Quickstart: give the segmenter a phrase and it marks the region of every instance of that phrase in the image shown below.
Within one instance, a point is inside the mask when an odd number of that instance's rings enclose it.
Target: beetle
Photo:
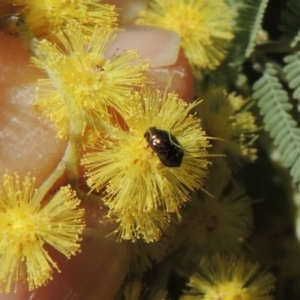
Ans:
[[[151,127],[143,134],[146,140],[152,149],[157,155],[160,160],[165,166],[170,167],[178,167],[181,165],[184,154],[182,147],[176,137],[166,130],[159,129],[156,127]]]

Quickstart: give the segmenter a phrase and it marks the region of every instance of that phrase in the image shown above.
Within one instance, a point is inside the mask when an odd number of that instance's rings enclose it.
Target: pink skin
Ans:
[[[29,84],[46,75],[28,65],[29,56],[26,49],[21,40],[2,34],[0,38],[0,147],[0,179],[7,169],[9,173],[18,172],[22,178],[29,172],[37,178],[37,187],[42,182],[58,163],[63,154],[66,143],[56,138],[53,126],[48,122],[39,118],[33,111],[32,106],[34,99],[34,87]],[[97,206],[85,203],[87,227],[84,232],[81,253],[68,260],[53,249],[49,249],[62,273],[55,272],[53,280],[45,287],[40,288],[32,292],[27,292],[27,284],[18,284],[17,292],[8,295],[0,294],[0,299],[30,299],[38,300],[57,299],[114,299],[127,273],[130,254],[130,249],[122,244],[115,242],[114,237],[106,237],[112,230],[111,225],[99,224],[98,220],[104,214]],[[178,93],[183,100],[190,102],[193,98],[193,77],[188,63],[179,47],[179,39],[174,33],[157,29],[146,28],[127,27],[125,32],[119,33],[116,42],[108,49],[107,56],[118,51],[133,49],[137,49],[142,57],[149,58],[151,67],[150,75],[154,82],[153,87],[164,89],[169,80],[169,76],[174,76],[169,89]]]

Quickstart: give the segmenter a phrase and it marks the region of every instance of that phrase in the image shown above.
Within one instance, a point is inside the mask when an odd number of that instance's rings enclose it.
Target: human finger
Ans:
[[[56,138],[56,133],[51,125],[38,117],[31,107],[34,101],[34,85],[28,84],[46,75],[28,65],[29,57],[22,41],[10,36],[1,35],[0,65],[2,76],[0,82],[1,107],[0,118],[1,122],[0,137],[0,173],[2,177],[6,170],[17,172],[20,176],[24,176],[30,171],[37,179],[37,185],[42,183],[57,164],[62,156],[65,148],[65,142]],[[43,287],[30,294],[33,299],[62,299],[71,293],[75,298],[90,293],[92,298],[98,295],[107,295],[107,299],[114,297],[128,269],[128,252],[122,245],[105,237],[112,229],[89,221],[95,217],[98,221],[102,216],[103,212],[96,207],[90,208],[89,204],[84,204],[87,214],[87,223],[91,225],[84,232],[81,253],[69,261],[57,253],[57,258],[61,271],[47,287]],[[118,35],[116,41],[108,50],[107,55],[109,55],[109,51],[137,49],[143,57],[148,58],[151,66],[150,75],[154,82],[153,88],[155,87],[164,89],[171,76],[170,90],[176,91],[184,100],[191,101],[193,79],[186,60],[180,51],[178,38],[174,33],[155,29],[130,27]],[[17,293],[5,297],[20,297],[16,299],[28,298],[23,288],[19,288]],[[150,43],[152,47],[146,45]]]

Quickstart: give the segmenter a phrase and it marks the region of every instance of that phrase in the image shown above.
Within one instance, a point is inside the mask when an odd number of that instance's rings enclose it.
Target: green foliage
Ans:
[[[296,52],[295,54],[286,56],[284,60],[287,64],[283,69],[286,74],[286,77],[288,81],[290,89],[294,89],[293,96],[296,99],[300,97],[300,52]]]
[[[281,153],[283,162],[286,167],[291,167],[290,172],[294,182],[300,187],[300,129],[298,128],[296,123],[288,112],[292,109],[292,105],[289,102],[288,94],[284,89],[276,76],[276,72],[271,64],[267,64],[263,75],[253,86],[254,93],[253,97],[258,100],[258,104],[260,111],[264,118],[265,128],[270,134],[274,141],[274,144],[280,153]]]
[[[244,34],[245,40],[244,38],[245,52],[245,57],[249,57],[253,51],[255,44],[256,39],[261,29],[261,25],[265,10],[268,4],[268,0],[245,0],[241,7],[239,11],[239,17],[241,22],[245,27],[247,31]]]
[[[238,81],[240,77],[237,72],[241,71],[241,66],[244,62],[246,58],[250,56],[255,46],[257,37],[261,29],[262,20],[269,0],[244,0],[240,1],[230,1],[229,5],[231,5],[236,15],[234,27],[234,38],[230,46],[229,54],[227,58],[219,68],[213,73],[214,80],[223,85],[225,81],[224,74],[226,74]]]
[[[238,3],[236,7],[237,13],[235,28],[234,35],[235,33],[235,38],[232,44],[232,48],[236,49],[236,53],[239,52],[239,56],[243,59],[250,56],[255,46],[255,42],[258,34],[261,28],[262,19],[268,3],[268,0],[243,0]],[[235,61],[237,58],[235,55]]]
[[[292,0],[287,2],[287,9],[282,12],[281,18],[281,22],[278,27],[282,32],[283,34],[283,38],[289,40],[291,40],[290,45],[291,47],[295,47],[300,40],[300,1],[298,0]]]
[[[300,99],[300,53],[298,43],[300,39],[300,0],[285,1],[282,11],[278,13],[277,27],[283,34],[273,41],[268,40],[268,30],[261,25],[272,21],[274,25],[274,20],[266,19],[266,12],[272,3],[267,1],[253,0],[242,0],[240,1],[228,1],[236,13],[234,37],[227,59],[213,75],[212,79],[215,84],[225,84],[233,86],[241,93],[258,100],[257,104],[263,117],[264,129],[269,132],[273,140],[275,148],[281,153],[283,163],[286,167],[290,167],[290,174],[300,190],[300,129],[292,114],[293,105],[289,97],[290,90],[285,89],[287,85],[292,91],[293,99]],[[243,70],[243,64],[247,61],[251,63],[255,70],[261,70],[266,66],[262,76],[253,86],[253,95],[248,82],[249,74]],[[266,30],[265,40],[259,41],[258,36],[261,31]],[[282,59],[275,59],[269,55],[277,52],[282,55]],[[273,36],[276,29],[271,27],[272,32]],[[238,81],[243,78],[242,83]],[[273,11],[272,16],[276,17]]]
[[[266,265],[278,270],[278,283],[276,295],[276,299],[282,299],[296,300],[300,299],[300,249],[299,245],[300,233],[300,203],[299,198],[300,192],[300,42],[300,0],[275,0],[271,1],[249,0],[226,0],[236,14],[235,21],[234,38],[230,46],[227,58],[211,75],[208,89],[212,86],[225,86],[227,90],[244,96],[244,98],[257,100],[252,110],[262,125],[259,143],[260,147],[257,169],[248,169],[251,185],[250,191],[265,203],[255,213],[258,217],[256,230],[253,236],[255,242],[251,244]],[[218,123],[223,131],[224,125],[219,121],[213,120],[212,124]],[[292,231],[288,234],[283,231],[287,228]],[[277,237],[273,242],[269,237]]]

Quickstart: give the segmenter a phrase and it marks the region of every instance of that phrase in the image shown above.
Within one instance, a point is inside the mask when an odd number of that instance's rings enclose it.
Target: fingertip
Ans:
[[[174,64],[167,66],[163,66],[150,69],[150,75],[154,82],[153,87],[164,91],[166,87],[170,80],[171,80],[169,88],[169,91],[177,93],[181,99],[182,99],[186,102],[191,103],[194,99],[194,88],[195,90],[193,73],[188,61],[181,48],[177,60]]]
[[[7,108],[3,105],[0,117],[0,122],[9,120],[9,123],[1,125],[0,134],[0,143],[1,147],[0,156],[0,173],[8,169],[14,172],[18,171],[21,176],[30,169],[42,182],[46,175],[59,161],[65,146],[64,142],[55,138],[55,132],[52,126],[46,125],[32,112],[32,88],[27,85],[29,79],[36,79],[40,76],[40,72],[34,73],[28,65],[29,57],[21,42],[12,37],[5,37],[6,42],[1,34],[0,43],[5,45],[6,53],[0,52],[1,69],[7,68],[11,75],[5,77],[4,81],[0,81],[3,85],[1,97],[2,104],[11,103],[12,113],[7,115]],[[106,238],[108,231],[106,226],[99,225],[85,229],[81,253],[68,260],[61,255],[57,259],[62,272],[55,275],[55,279],[50,284],[35,291],[31,294],[31,299],[35,300],[44,299],[65,299],[71,295],[71,299],[113,299],[122,283],[128,270],[128,253],[126,248],[113,240]],[[193,96],[193,77],[188,63],[183,53],[180,49],[178,37],[173,33],[157,30],[139,28],[130,40],[133,45],[125,44],[127,50],[132,49],[140,44],[141,54],[152,61],[150,75],[153,79],[153,88],[165,89],[171,78],[172,79],[169,90],[177,92],[185,101],[191,101]],[[3,299],[28,299],[28,292],[21,286],[17,293],[5,294]],[[18,126],[16,131],[2,132],[17,122]],[[9,160],[4,154],[3,148],[13,157]],[[3,138],[14,138],[9,142]],[[25,152],[33,155],[25,156]],[[149,48],[146,44],[153,44]],[[19,104],[25,106],[20,109]],[[11,38],[15,41],[10,44]],[[6,147],[11,143],[11,148]],[[147,38],[148,34],[151,30],[151,34]],[[160,52],[163,53],[159,59]]]
[[[129,268],[129,255],[127,247],[115,240],[115,236],[111,234],[113,227],[102,224],[98,221],[103,218],[104,213],[98,205],[84,202],[84,207],[86,211],[86,216],[87,228],[85,228],[82,236],[82,240],[79,253],[69,259],[54,250],[50,249],[49,252],[59,266],[60,272],[56,272],[53,280],[46,286],[38,289],[32,293],[31,300],[74,299],[80,300],[83,299],[102,299],[111,300],[115,299],[127,273]]]
[[[146,26],[132,26],[124,27],[124,31],[117,33],[116,39],[107,50],[106,54],[107,56],[118,55],[124,51],[133,49],[138,51],[141,57],[149,60],[150,68],[149,74],[153,83],[150,88],[156,88],[164,91],[170,82],[169,90],[178,94],[180,98],[181,98],[187,102],[192,102],[194,95],[194,79],[191,68],[188,61],[180,47],[180,38],[175,32],[158,28]]]
[[[126,26],[123,31],[117,32],[115,41],[110,45],[106,51],[106,56],[109,57],[120,54],[124,51],[129,50],[134,50],[138,51],[141,57],[148,59],[149,63],[152,68],[163,66],[173,65],[177,60],[180,48],[180,38],[175,32],[148,26],[138,26],[133,25],[129,26]]]
[[[117,12],[119,13],[119,17],[121,22],[128,22],[132,21],[141,10],[146,7],[149,1],[150,0],[106,0],[102,2],[104,2],[107,4],[115,5],[117,8]]]
[[[33,103],[35,100],[35,86],[33,83],[39,78],[45,78],[45,74],[39,70],[30,66],[28,52],[22,40],[5,34],[0,34],[0,70],[1,74],[0,83],[0,102],[1,106],[0,115],[0,179],[8,169],[12,172],[16,172],[22,177],[26,176],[29,170],[34,177],[38,178],[36,184],[39,185],[48,175],[50,171],[56,166],[60,159],[65,147],[65,142],[56,138],[56,132],[54,126],[34,112]]]
[[[15,284],[14,291],[13,291],[7,294],[1,293],[0,294],[0,300],[26,300],[30,299],[30,294],[31,294],[28,290],[27,285],[28,284],[19,282]]]

